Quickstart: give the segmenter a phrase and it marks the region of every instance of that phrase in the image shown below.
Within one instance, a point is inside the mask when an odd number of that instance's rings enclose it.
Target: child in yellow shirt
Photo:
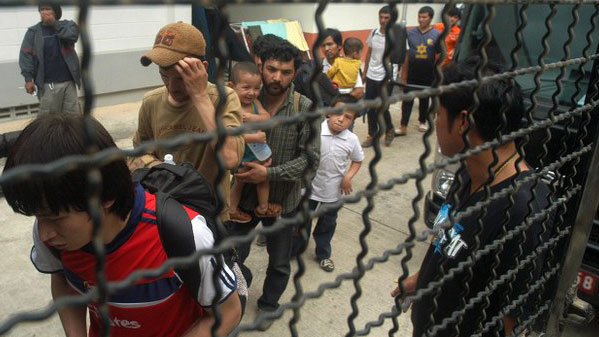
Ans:
[[[358,76],[360,76],[361,58],[361,53],[363,48],[363,44],[359,39],[352,37],[345,39],[343,46],[344,56],[336,58],[333,64],[328,71],[327,74],[333,83],[337,85],[339,89],[353,89],[357,81]]]

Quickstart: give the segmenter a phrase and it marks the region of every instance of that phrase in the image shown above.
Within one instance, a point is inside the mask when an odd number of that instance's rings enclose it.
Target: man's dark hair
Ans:
[[[99,150],[116,147],[114,140],[102,125],[90,116],[88,128],[84,127],[84,117],[70,114],[46,114],[38,117],[24,129],[12,148],[7,159],[4,171],[30,164],[47,164],[70,155],[84,155],[88,153],[86,142],[86,129],[91,132],[91,137]],[[80,168],[70,170],[57,176],[33,176],[19,182],[3,184],[2,188],[7,201],[14,211],[29,216],[42,212],[57,214],[61,211],[81,211],[90,213],[87,198],[89,187],[86,170]],[[109,210],[124,220],[132,208],[134,200],[134,195],[130,171],[123,159],[116,159],[100,167],[102,180],[101,193],[101,202],[115,201]]]
[[[357,103],[358,101],[355,97],[349,94],[339,94],[333,98],[331,105],[332,106],[334,107],[337,103],[350,104]],[[358,110],[354,109],[348,109],[346,110],[354,112],[354,119],[356,118],[359,112]]]
[[[263,66],[268,59],[273,59],[279,61],[285,62],[294,61],[294,70],[297,72],[302,62],[302,60],[299,49],[286,40],[281,40],[283,41],[277,44],[278,45],[270,46],[263,50],[260,56]]]
[[[447,15],[450,17],[456,16],[461,19],[461,12],[458,8],[454,7],[452,7],[447,11]]]
[[[336,44],[341,46],[343,43],[342,34],[339,30],[331,28],[328,28],[324,30],[323,35],[323,40],[327,38],[327,37],[331,37],[332,39]]]
[[[265,50],[270,49],[276,47],[280,43],[284,42],[285,40],[273,34],[266,34],[260,36],[253,42],[252,47],[253,54],[261,58],[262,52]]]
[[[62,16],[62,10],[60,4],[57,3],[52,1],[40,1],[38,5],[38,12],[39,10],[40,12],[42,7],[50,7],[53,9],[55,16],[55,20],[59,20]]]
[[[240,79],[241,73],[247,73],[253,75],[261,76],[261,74],[258,68],[254,63],[250,62],[238,62],[240,63],[236,63],[234,67],[232,68],[230,80],[235,84],[237,84],[238,83]]]
[[[357,38],[353,37],[349,37],[344,41],[343,48],[344,53],[346,57],[349,57],[352,53],[361,51],[363,48],[363,44],[361,40]]]
[[[419,9],[418,14],[421,14],[425,13],[429,14],[429,17],[432,18],[434,17],[434,9],[429,6],[424,6]]]
[[[522,93],[518,84],[508,80],[498,80],[481,86],[477,92],[480,103],[478,107],[472,114],[477,132],[486,142],[496,138],[499,132],[504,135],[520,128],[525,112]],[[439,96],[440,104],[448,110],[449,126],[451,126],[461,111],[470,109],[474,102],[473,95],[473,88],[463,88],[455,91],[444,93]],[[475,79],[475,71],[477,66],[482,60],[478,57],[472,57],[462,62],[448,65],[444,70],[444,84],[455,83]],[[490,63],[482,70],[483,76],[490,76],[501,72],[501,67],[496,64]],[[504,122],[502,113],[506,114]]]
[[[380,15],[381,14],[391,14],[391,6],[387,5],[384,6],[380,9],[378,14]]]

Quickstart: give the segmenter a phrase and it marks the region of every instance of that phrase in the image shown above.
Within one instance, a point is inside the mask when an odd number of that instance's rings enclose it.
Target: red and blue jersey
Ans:
[[[138,280],[131,286],[116,293],[110,294],[108,301],[112,336],[179,336],[189,329],[192,324],[202,316],[203,308],[210,306],[217,292],[213,282],[212,274],[217,270],[215,257],[210,255],[199,258],[201,283],[197,299],[193,298],[186,286],[172,269],[156,278]],[[168,258],[161,241],[156,222],[156,198],[137,184],[134,206],[127,223],[111,243],[105,246],[106,256],[105,272],[107,281],[121,281],[137,269],[155,269],[160,267]],[[96,285],[95,265],[96,261],[91,242],[77,251],[61,251],[59,260],[40,239],[36,223],[34,227],[34,245],[31,256],[34,264],[40,271],[50,273],[63,271],[68,282],[78,293],[84,293]],[[214,238],[203,217],[192,210],[185,207],[193,227],[193,235],[197,250],[209,248],[214,245]],[[234,273],[225,265],[219,276],[222,295],[219,302],[224,301],[236,288],[236,279]],[[96,303],[92,302],[88,306],[90,313],[90,336],[97,336],[102,331]]]

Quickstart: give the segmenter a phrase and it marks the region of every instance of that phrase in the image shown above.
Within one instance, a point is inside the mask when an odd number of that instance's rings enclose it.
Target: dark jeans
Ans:
[[[290,262],[292,238],[294,230],[293,226],[287,226],[266,236],[267,244],[266,246],[269,258],[265,281],[263,287],[263,294],[258,300],[258,308],[265,311],[273,311],[277,309],[279,305],[278,301],[285,290],[290,276]],[[271,227],[277,218],[258,218],[251,212],[246,212],[252,216],[252,220],[248,223],[243,224],[231,222],[229,231],[231,235],[238,236],[248,234],[261,221],[264,227]],[[249,255],[251,246],[251,242],[237,247],[240,261],[243,263]],[[282,215],[283,218],[293,217],[297,211],[295,211]]]
[[[404,101],[402,104],[402,112],[401,125],[406,126],[408,125],[412,110],[414,102],[413,100],[409,101]],[[419,98],[419,115],[418,119],[420,123],[426,123],[426,115],[429,107],[429,103],[430,99],[427,97],[425,98]],[[406,93],[411,90],[407,89],[403,91]]]
[[[402,112],[401,125],[406,126],[408,125],[412,110],[414,102],[413,100],[409,101],[404,101],[402,104]],[[419,115],[418,119],[420,123],[425,123],[427,119],[427,113],[429,106],[430,98],[426,97],[427,98],[419,98]],[[408,84],[413,84],[430,86],[432,84],[432,80],[428,81],[412,81],[408,77]],[[418,89],[405,89],[403,93],[407,93],[411,91],[415,91]]]
[[[336,228],[336,221],[339,209],[326,213],[318,218],[313,234],[316,245],[315,253],[318,259],[321,260],[330,258],[332,253],[331,242],[333,236]],[[299,233],[296,233],[293,238],[293,250],[294,254],[297,254],[303,246],[307,244]],[[326,205],[329,203],[323,203],[313,200],[309,200],[309,204],[310,210],[315,210],[319,204]],[[306,225],[306,233],[310,234],[312,221],[308,221]]]
[[[377,98],[382,96],[383,81],[377,81],[367,78],[366,81],[366,86],[365,99],[369,100]],[[368,135],[372,137],[377,133],[378,129],[378,114],[379,108],[373,108],[368,110],[367,116],[368,118]],[[392,131],[394,127],[393,126],[388,106],[387,106],[385,112],[384,110],[383,115],[386,131]],[[388,85],[387,90],[388,95],[391,95],[392,87]]]

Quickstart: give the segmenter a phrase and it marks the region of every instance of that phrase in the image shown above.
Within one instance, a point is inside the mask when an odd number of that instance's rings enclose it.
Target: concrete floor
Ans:
[[[13,213],[5,202],[0,202],[0,223],[4,225],[0,234],[0,242],[5,250],[0,262],[0,270],[5,271],[0,276],[1,293],[0,324],[15,313],[41,309],[51,301],[49,289],[49,276],[38,273],[29,261],[32,219]],[[375,206],[369,217],[372,223],[372,230],[367,239],[369,250],[365,261],[397,246],[409,235],[408,220],[413,214],[411,203],[417,192],[415,183],[412,179],[407,183],[379,193],[373,198]],[[361,199],[358,203],[346,204],[339,214],[337,231],[332,244],[336,270],[330,274],[320,270],[314,256],[314,245],[312,241],[303,257],[306,270],[299,283],[304,292],[315,291],[320,284],[333,281],[337,276],[351,271],[356,265],[356,257],[360,250],[359,235],[363,229],[362,214],[367,202]],[[350,298],[355,293],[354,282],[345,280],[338,288],[326,290],[321,297],[309,300],[299,309],[300,321],[294,326],[300,336],[344,336],[348,331],[347,317],[351,313]],[[366,323],[377,320],[380,314],[391,310],[394,301],[389,295],[400,272],[400,261],[405,255],[405,251],[399,255],[390,257],[387,262],[378,264],[359,281],[363,296],[358,299],[359,314],[354,322],[358,330],[363,329]],[[416,125],[410,125],[408,136],[395,139],[391,146],[383,149],[383,158],[376,167],[379,183],[412,171],[418,167],[418,158],[423,151],[422,136],[416,129]],[[121,148],[130,148],[132,135],[136,128],[139,103],[131,103],[98,109],[93,113],[107,127]],[[243,323],[251,323],[255,317],[256,301],[260,295],[267,262],[266,248],[253,245],[248,264],[255,276],[250,292],[250,297]],[[51,319],[38,323],[25,323],[17,325],[7,336],[59,336],[63,334],[59,319],[54,315]],[[242,332],[242,336],[291,336],[289,323],[293,313],[289,310],[266,332]],[[375,152],[371,149],[365,149],[366,159],[354,182],[354,192],[363,189],[370,181],[368,166]],[[414,256],[407,262],[411,272],[417,270],[428,244],[417,242],[412,252]],[[400,316],[397,336],[411,336],[411,325],[408,313]],[[373,328],[369,336],[387,336],[392,324],[390,320],[385,320],[382,326]],[[14,121],[0,124],[0,132],[21,129],[27,121]],[[297,290],[291,279],[281,303],[290,301]],[[366,127],[360,119],[356,123],[355,132],[361,139],[365,139]],[[392,106],[393,121],[398,121],[400,116],[399,106]],[[421,184],[425,193],[430,187],[430,176]],[[417,233],[424,229],[424,225],[420,219],[416,224]],[[293,261],[292,273],[297,272],[297,263]],[[423,201],[418,204],[422,212]],[[430,139],[434,144],[434,134]],[[583,332],[574,335],[584,336]]]

